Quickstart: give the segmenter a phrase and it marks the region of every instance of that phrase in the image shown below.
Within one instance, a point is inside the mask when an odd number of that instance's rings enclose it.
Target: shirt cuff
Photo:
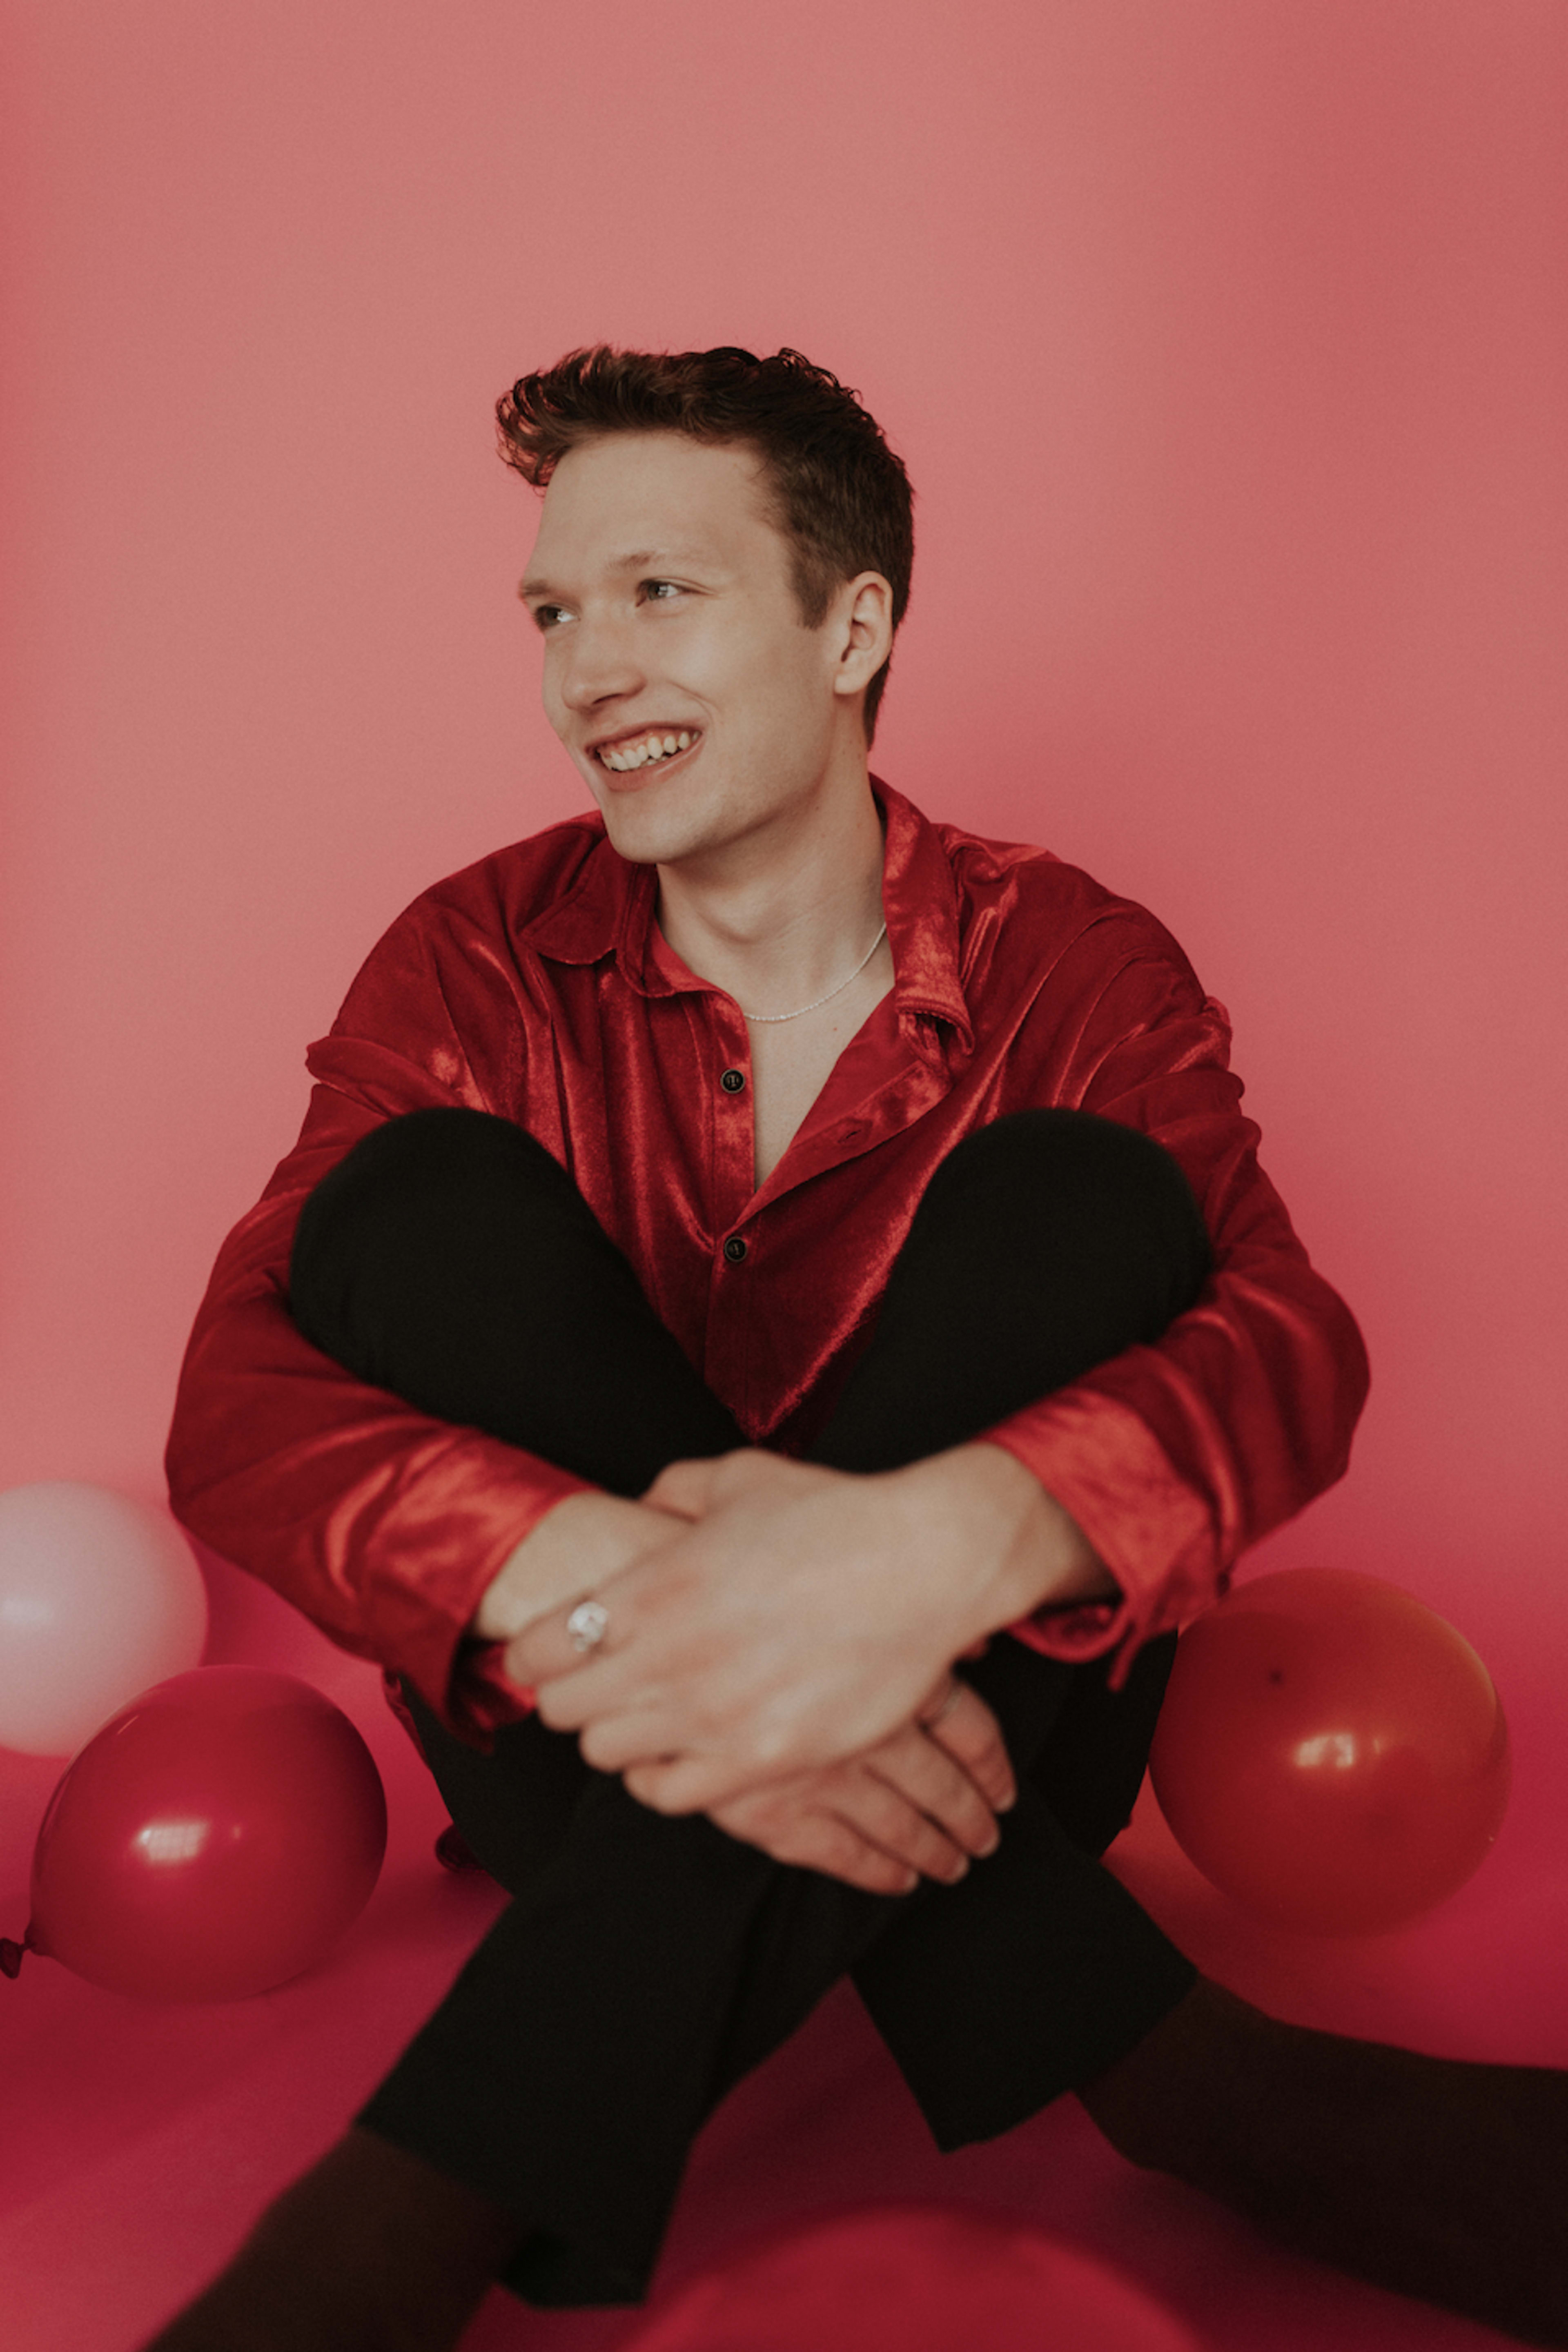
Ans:
[[[504,1671],[505,1642],[475,1637],[468,1630],[486,1590],[514,1550],[550,1509],[572,1494],[588,1490],[590,1483],[546,1464],[531,1465],[528,1498],[515,1497],[497,1542],[476,1550],[459,1566],[454,1543],[447,1539],[448,1560],[442,1562],[432,1528],[425,1560],[426,1576],[382,1587],[379,1653],[389,1699],[401,1717],[403,1712],[392,1696],[392,1676],[398,1675],[412,1685],[446,1729],[461,1743],[487,1755],[492,1752],[494,1731],[534,1711],[533,1691],[512,1681]]]
[[[489,1753],[495,1731],[536,1711],[535,1691],[512,1681],[504,1670],[505,1642],[466,1640],[458,1646],[449,1689],[451,1717],[462,1718],[464,1730],[483,1739],[483,1752]]]
[[[448,1705],[442,1718],[453,1734],[487,1755],[492,1750],[494,1732],[508,1723],[520,1720],[535,1709],[534,1693],[510,1682],[500,1664],[505,1645],[497,1642],[461,1644],[448,1686]],[[385,1665],[382,1671],[382,1688],[386,1702],[428,1768],[432,1763],[396,1671]]]
[[[1146,1424],[1121,1401],[1088,1390],[1068,1388],[984,1433],[984,1440],[1011,1452],[1072,1517],[1121,1589],[1121,1600],[1042,1607],[1006,1630],[1045,1654],[1079,1664],[1116,1651],[1110,1687],[1121,1688],[1140,1646],[1209,1607],[1224,1586],[1212,1517],[1205,1501],[1181,1479]]]

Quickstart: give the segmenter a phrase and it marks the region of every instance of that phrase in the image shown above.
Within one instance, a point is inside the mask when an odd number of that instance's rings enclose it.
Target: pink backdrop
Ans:
[[[916,584],[876,751],[879,769],[932,813],[1048,845],[1160,914],[1230,1011],[1268,1167],[1368,1336],[1375,1383],[1347,1481],[1253,1556],[1247,1570],[1321,1561],[1391,1576],[1455,1619],[1491,1663],[1516,1727],[1516,1806],[1492,1864],[1419,1938],[1323,1957],[1239,1928],[1147,1838],[1138,1882],[1189,1949],[1290,2013],[1476,2054],[1563,2061],[1560,1961],[1568,1223],[1564,1216],[1564,420],[1568,415],[1568,11],[1552,0],[598,0],[576,8],[489,0],[12,0],[0,162],[14,230],[5,378],[12,740],[0,880],[0,1484],[83,1477],[155,1501],[177,1362],[216,1247],[295,1136],[308,1093],[302,1059],[381,929],[431,880],[577,806],[578,782],[537,709],[536,650],[514,599],[533,502],[490,453],[489,404],[513,375],[580,342],[795,345],[860,389],[909,461],[920,495]],[[209,2016],[135,2014],[39,1962],[13,1988],[11,2343],[119,2352],[99,2300],[139,2294],[143,2325],[222,2258],[257,2203],[337,2132],[490,1915],[484,1890],[434,1882],[437,1799],[355,1666],[218,1570],[216,1654],[287,1656],[353,1700],[392,1788],[399,1861],[353,1948],[289,1993]],[[1217,2327],[1194,2263],[1264,2284],[1215,2344],[1352,2342],[1300,2281],[1180,2210],[1159,2262]],[[1126,2181],[1053,2109],[1037,2137],[1072,2148],[1058,2207],[1118,2252],[1155,2246]],[[58,1763],[11,1761],[0,1816],[6,1934],[19,1933],[28,1846]],[[214,2099],[216,2053],[303,2017],[319,2060],[280,2062],[193,2126],[177,2101]],[[1367,2297],[1367,2343],[1449,2343],[1382,2300]],[[184,2064],[163,2140],[145,2140],[147,2084]],[[1006,2146],[942,2179],[1008,2179]],[[170,2236],[172,2182],[205,2217]],[[398,2004],[384,1990],[419,1935]]]
[[[303,1056],[379,929],[425,884],[577,805],[579,786],[536,707],[535,651],[513,600],[533,502],[490,455],[489,404],[512,375],[582,341],[800,347],[860,388],[907,457],[920,494],[916,587],[877,749],[879,767],[932,812],[1047,845],[1155,908],[1228,1006],[1266,1155],[1311,1252],[1363,1321],[1375,1381],[1350,1478],[1256,1560],[1322,1559],[1396,1575],[1496,1644],[1527,1614],[1526,1668],[1563,1633],[1564,1324],[1563,510],[1568,16],[1551,0],[1004,0],[589,7],[250,0],[34,0],[12,9],[16,340],[9,364],[18,734],[4,874],[5,1251],[0,1484],[69,1475],[161,1496],[160,1454],[180,1352],[216,1247],[298,1130]]]

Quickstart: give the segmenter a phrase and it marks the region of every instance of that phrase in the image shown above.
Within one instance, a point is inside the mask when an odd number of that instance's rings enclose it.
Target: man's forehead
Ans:
[[[702,444],[675,434],[601,436],[563,457],[547,489],[524,593],[542,593],[549,583],[542,575],[561,557],[589,560],[595,571],[627,572],[659,565],[685,567],[733,562],[760,526],[772,531],[772,520],[760,483],[756,451],[742,444]]]

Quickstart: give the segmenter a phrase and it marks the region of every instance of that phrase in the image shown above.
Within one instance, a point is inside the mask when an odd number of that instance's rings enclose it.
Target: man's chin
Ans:
[[[695,847],[692,826],[657,821],[649,812],[632,813],[620,807],[601,808],[609,842],[617,853],[630,864],[660,865],[679,861]]]
[[[599,804],[611,846],[631,864],[671,866],[722,847],[734,831],[709,813],[668,804],[661,807],[651,793],[600,798]]]

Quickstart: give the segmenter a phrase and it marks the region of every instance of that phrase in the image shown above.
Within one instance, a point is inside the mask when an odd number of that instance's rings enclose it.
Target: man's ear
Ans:
[[[868,572],[845,583],[833,615],[837,650],[834,691],[847,697],[863,692],[889,657],[893,636],[891,585],[883,575]]]

